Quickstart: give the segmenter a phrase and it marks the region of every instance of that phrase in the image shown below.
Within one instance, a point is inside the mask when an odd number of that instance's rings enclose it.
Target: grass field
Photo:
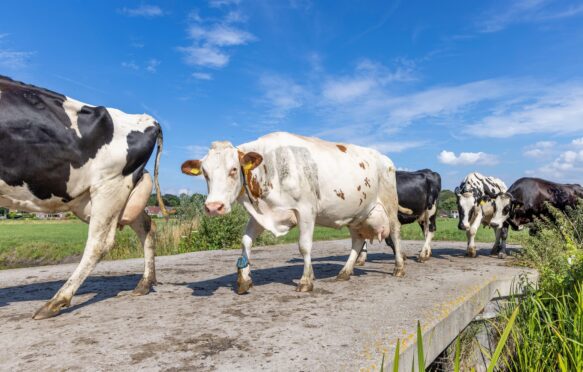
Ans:
[[[82,253],[87,236],[87,225],[77,220],[55,221],[5,221],[0,221],[0,269],[60,263],[77,261]],[[457,219],[440,218],[437,223],[438,228],[434,240],[457,241],[466,241],[466,233],[457,229]],[[314,240],[327,240],[348,238],[349,234],[346,228],[339,230],[321,227],[317,227],[314,233]],[[422,240],[423,236],[417,223],[402,226],[402,239],[411,240]],[[141,251],[118,250],[114,249],[106,258],[113,259],[136,257],[141,257]],[[480,242],[494,242],[494,234],[492,229],[479,228],[476,240]],[[294,228],[286,236],[275,239],[273,243],[293,243],[298,241],[298,230]],[[118,243],[134,239],[132,230],[127,228],[116,235]],[[508,243],[518,243],[526,231],[518,232],[510,231]],[[176,249],[165,250],[162,254],[184,253]],[[164,221],[158,221],[159,228],[164,225]]]

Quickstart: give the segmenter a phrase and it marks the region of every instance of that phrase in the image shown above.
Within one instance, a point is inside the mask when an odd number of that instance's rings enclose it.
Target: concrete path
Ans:
[[[434,242],[433,257],[423,265],[411,259],[421,248],[422,242],[405,241],[403,245],[410,259],[406,261],[406,277],[392,277],[393,257],[386,245],[376,244],[369,248],[369,260],[365,267],[357,268],[350,282],[335,282],[335,277],[346,260],[350,245],[348,241],[317,242],[312,250],[316,279],[313,293],[295,293],[295,283],[301,276],[303,265],[296,244],[254,249],[252,264],[254,286],[250,294],[239,296],[232,290],[236,281],[235,264],[240,251],[212,251],[157,258],[159,284],[151,294],[139,298],[126,295],[140,279],[143,260],[102,262],[74,298],[71,307],[58,317],[42,321],[32,321],[32,313],[55,293],[76,265],[63,265],[0,271],[0,370],[120,370],[259,371],[356,371],[360,369],[378,370],[383,352],[391,352],[398,337],[412,345],[417,320],[421,320],[426,329],[446,318],[474,293],[501,280],[514,278],[523,269],[506,266],[509,261],[483,256],[489,253],[490,244],[480,244],[479,257],[475,259],[464,258],[465,243]]]

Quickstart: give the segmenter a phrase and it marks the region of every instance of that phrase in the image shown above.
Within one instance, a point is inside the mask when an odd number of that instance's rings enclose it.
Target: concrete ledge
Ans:
[[[494,276],[487,282],[482,285],[467,288],[466,293],[462,293],[457,297],[439,304],[424,318],[420,319],[423,338],[424,357],[426,365],[431,364],[477,316],[489,302],[497,298],[506,297],[513,293],[519,293],[519,288],[516,284],[519,277],[500,279]],[[402,339],[399,360],[399,371],[410,371],[413,364],[418,365],[417,333],[415,328],[412,332],[405,335]],[[391,354],[384,360],[387,360],[386,370],[392,371],[394,366],[393,356],[394,352],[394,347]],[[532,280],[536,277],[536,272],[527,273]]]
[[[479,258],[465,258],[465,244],[460,242],[434,242],[433,257],[425,264],[413,260],[423,242],[405,241],[402,246],[410,258],[406,263],[404,278],[393,278],[394,258],[386,244],[373,244],[369,250],[369,260],[364,267],[357,267],[350,281],[335,281],[350,252],[350,241],[315,242],[312,257],[316,280],[313,293],[298,293],[293,290],[303,271],[303,263],[296,244],[254,248],[251,261],[254,286],[248,295],[237,295],[233,289],[236,279],[235,263],[241,251],[209,251],[157,258],[157,278],[161,283],[148,296],[136,297],[127,295],[139,281],[143,268],[143,259],[102,262],[73,299],[72,305],[58,317],[42,321],[33,321],[30,315],[58,290],[76,266],[63,265],[0,271],[0,323],[2,327],[0,365],[7,370],[76,370],[157,371],[161,370],[232,371],[378,371],[383,353],[390,359],[398,337],[404,342],[401,366],[410,370],[415,351],[414,346],[417,320],[421,320],[426,337],[427,360],[433,359],[481,309],[498,292],[507,294],[509,283],[525,269],[507,266],[510,261],[487,257],[491,244],[479,244]]]

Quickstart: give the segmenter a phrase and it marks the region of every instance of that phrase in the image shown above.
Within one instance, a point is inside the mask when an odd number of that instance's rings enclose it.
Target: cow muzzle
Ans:
[[[224,215],[226,211],[225,204],[222,202],[209,202],[205,203],[205,209],[206,213],[210,216],[215,216]]]

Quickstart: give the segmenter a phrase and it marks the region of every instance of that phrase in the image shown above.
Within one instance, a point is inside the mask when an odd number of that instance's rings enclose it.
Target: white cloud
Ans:
[[[159,60],[155,59],[150,59],[147,63],[145,68],[146,68],[147,71],[153,73],[157,72],[157,68],[160,64],[161,63]]]
[[[193,159],[202,159],[207,154],[209,150],[209,146],[195,145],[190,145],[185,147],[188,153],[188,156],[192,158]]]
[[[556,146],[556,142],[552,141],[540,141],[530,146],[524,150],[523,154],[528,157],[537,158],[542,158],[547,156],[551,154]]]
[[[134,70],[139,70],[139,67],[134,61],[126,62],[125,61],[121,63],[121,65],[122,67]]]
[[[125,61],[120,64],[124,68],[136,71],[138,71],[142,70],[142,68],[148,72],[152,73],[156,73],[157,72],[157,68],[160,64],[161,63],[158,59],[154,58],[150,59],[146,62],[142,66],[134,61]]]
[[[564,7],[564,3],[547,0],[520,0],[511,2],[503,2],[504,8],[499,8],[493,9],[486,13],[481,15],[479,20],[476,25],[479,32],[486,33],[498,32],[514,24],[527,23],[547,22],[577,16],[583,14],[583,5],[580,4],[568,7]]]
[[[228,55],[218,49],[211,46],[207,46],[197,47],[193,46],[191,47],[180,47],[179,50],[185,53],[185,61],[187,64],[206,67],[222,68],[228,64],[230,59]]]
[[[493,165],[498,163],[497,158],[493,155],[482,152],[461,152],[457,157],[454,152],[444,150],[438,155],[438,159],[441,163],[449,165],[471,165],[475,164],[488,165]]]
[[[382,153],[399,153],[411,149],[423,146],[428,142],[424,141],[390,141],[380,142],[356,141],[356,143],[361,143],[361,145],[375,149]]]
[[[329,81],[324,85],[323,94],[324,98],[337,102],[345,102],[359,97],[369,92],[374,85],[374,81],[370,79],[365,78],[363,79],[349,79]]]
[[[582,137],[580,138],[579,138],[572,140],[571,144],[575,146],[583,146],[583,137]]]
[[[29,64],[31,58],[36,52],[30,52],[13,50],[0,47],[0,68],[11,70],[16,70],[24,68]],[[2,43],[4,39],[10,35],[8,33],[0,34],[0,43]]]
[[[212,80],[212,75],[209,73],[199,72],[195,72],[191,74],[192,76],[193,77],[200,80]]]
[[[236,5],[240,4],[241,0],[209,0],[209,6],[212,7],[219,8],[219,7]]]
[[[162,9],[158,6],[150,5],[143,5],[133,8],[128,8],[125,7],[120,10],[122,14],[133,17],[141,17],[150,18],[162,16],[165,14]]]
[[[529,171],[526,173],[533,175],[537,175],[557,180],[580,182],[583,169],[583,150],[577,151],[568,150],[562,153],[552,162],[539,168],[535,171]]]
[[[8,50],[0,50],[0,67],[8,69],[21,69],[25,67],[29,64],[30,58],[36,53],[32,52],[27,52]]]
[[[504,138],[522,134],[543,133],[568,134],[583,131],[583,86],[575,83],[570,85],[548,86],[539,86],[535,91],[517,98],[513,105],[503,108],[492,114],[465,128],[466,133],[479,136]]]
[[[182,188],[178,190],[178,194],[176,195],[183,195],[183,194],[187,195],[191,195],[192,193],[192,191],[186,188]]]
[[[190,39],[191,38],[204,44],[220,47],[225,46],[229,46],[244,45],[251,41],[255,40],[255,37],[248,32],[223,24],[216,24],[209,28],[205,28],[199,25],[192,26],[189,30]]]
[[[180,47],[177,49],[183,53],[185,63],[195,66],[215,68],[224,68],[230,61],[230,56],[227,49],[229,47],[242,46],[256,40],[255,36],[248,32],[233,24],[245,21],[244,15],[237,11],[230,11],[221,20],[208,21],[204,19],[196,12],[191,12],[189,19],[193,22],[188,29],[188,37],[192,42],[190,46]]]
[[[293,80],[274,75],[265,75],[260,78],[260,84],[264,92],[262,100],[268,107],[268,121],[272,123],[282,119],[292,110],[303,106],[305,99],[307,93],[303,87],[293,81]]]

